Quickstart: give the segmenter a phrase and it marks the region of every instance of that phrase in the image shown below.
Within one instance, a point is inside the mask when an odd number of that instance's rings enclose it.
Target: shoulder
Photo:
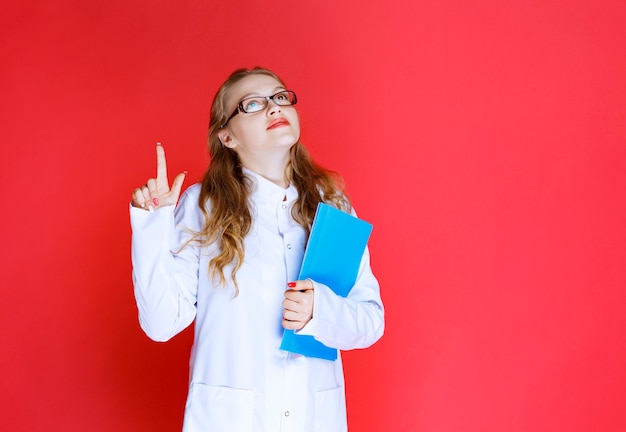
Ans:
[[[197,201],[201,191],[201,184],[199,183],[195,183],[187,188],[182,195],[179,201],[180,202],[186,201],[191,199],[193,202],[193,200]]]
[[[201,190],[201,183],[196,183],[186,189],[180,198],[175,210],[176,219],[179,224],[183,222],[188,226],[194,226],[202,222],[202,214],[198,202]]]

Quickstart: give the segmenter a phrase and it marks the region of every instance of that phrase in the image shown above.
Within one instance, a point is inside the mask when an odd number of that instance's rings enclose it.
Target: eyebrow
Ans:
[[[249,97],[260,96],[258,93],[252,92],[246,94],[238,100],[241,101]],[[280,91],[281,90],[286,90],[286,88],[282,86],[277,86],[279,87],[276,87],[272,90],[273,94]]]

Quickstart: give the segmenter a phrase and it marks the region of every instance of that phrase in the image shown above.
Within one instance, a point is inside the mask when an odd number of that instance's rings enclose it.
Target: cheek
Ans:
[[[300,126],[299,117],[297,113],[295,111],[293,115],[290,119],[290,123],[292,124],[294,131],[296,131],[299,136],[300,132]]]
[[[238,126],[231,129],[231,134],[236,141],[237,141],[239,145],[247,145],[251,141],[258,137],[259,132],[257,131],[262,130],[262,123],[258,126],[255,125],[253,119],[245,119],[249,121],[244,125],[236,125]]]

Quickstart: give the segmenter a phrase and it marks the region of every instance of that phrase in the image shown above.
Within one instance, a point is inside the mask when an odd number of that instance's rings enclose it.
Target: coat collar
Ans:
[[[253,194],[257,194],[263,199],[272,202],[276,202],[285,201],[289,203],[295,200],[298,194],[296,189],[291,183],[286,189],[274,183],[262,176],[242,166],[242,170],[245,175],[252,180],[253,187],[252,192]]]

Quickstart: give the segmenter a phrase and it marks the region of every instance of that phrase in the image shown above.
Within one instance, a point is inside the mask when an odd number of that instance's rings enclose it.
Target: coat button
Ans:
[[[292,248],[291,244],[288,244],[286,245],[287,249],[291,249]]]
[[[290,414],[290,412],[289,411],[285,411],[284,414],[287,418]]]
[[[287,205],[286,204],[282,204],[281,207],[282,209],[286,209]]]

